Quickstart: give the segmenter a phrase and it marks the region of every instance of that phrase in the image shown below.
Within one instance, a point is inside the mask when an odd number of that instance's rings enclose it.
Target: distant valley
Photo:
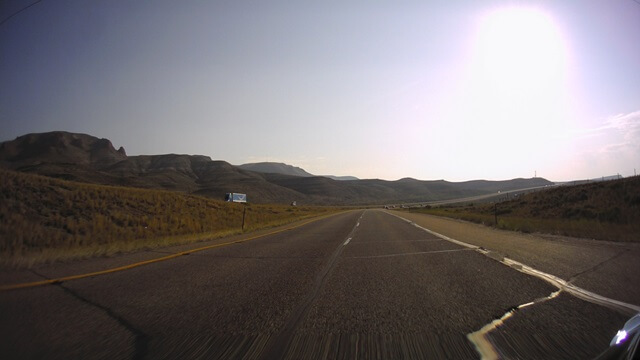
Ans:
[[[115,149],[110,141],[85,134],[58,131],[49,133],[29,134],[0,143],[0,168],[81,182],[153,189],[163,189],[220,199],[228,192],[245,192],[252,203],[289,203],[296,200],[299,204],[330,205],[371,205],[376,204],[433,201],[475,196],[524,188],[554,184],[544,178],[517,179],[501,181],[478,180],[462,182],[450,182],[442,180],[427,181],[408,178],[392,181],[373,179],[362,180],[352,177],[316,176],[298,167],[279,163],[257,163],[234,166],[225,161],[213,160],[209,156],[172,154],[128,156],[124,148]]]

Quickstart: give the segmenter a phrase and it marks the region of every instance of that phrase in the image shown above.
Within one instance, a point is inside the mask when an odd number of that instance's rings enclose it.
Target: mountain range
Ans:
[[[237,165],[241,169],[264,173],[273,173],[303,177],[310,177],[319,176],[341,181],[360,180],[356,177],[352,176],[318,175],[313,175],[301,168],[283,163],[271,162],[261,162],[257,163],[252,163]]]
[[[23,135],[13,140],[0,143],[0,167],[7,169],[82,182],[111,185],[170,190],[222,199],[227,192],[247,193],[250,202],[263,203],[288,203],[328,205],[357,205],[432,201],[468,197],[524,188],[554,184],[543,178],[517,179],[502,181],[477,180],[464,182],[425,181],[408,178],[392,181],[373,179],[362,180],[352,177],[315,176],[298,167],[279,163],[258,163],[235,166],[227,162],[200,155],[185,155],[173,154],[128,156],[121,146],[117,151],[110,141],[85,134],[57,131],[53,132]]]

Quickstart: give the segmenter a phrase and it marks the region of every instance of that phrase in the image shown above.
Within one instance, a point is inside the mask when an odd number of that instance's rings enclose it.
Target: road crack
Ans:
[[[475,249],[464,248],[460,249],[439,250],[429,251],[415,252],[407,253],[387,254],[381,255],[359,256],[346,257],[349,259],[363,259],[384,258],[391,257],[406,256],[421,255],[428,254],[447,253],[465,251],[472,251]]]
[[[60,287],[64,291],[75,298],[88,305],[96,308],[104,312],[109,317],[114,320],[128,331],[134,335],[134,354],[132,358],[134,360],[142,360],[148,355],[148,346],[150,339],[148,335],[135,327],[123,317],[116,313],[110,308],[88,299],[77,292],[65,286],[61,283],[54,283],[53,285]],[[50,280],[50,278],[31,269],[30,270],[32,273],[45,279]]]
[[[590,268],[589,268],[574,275],[568,280],[568,283],[573,283],[580,276],[584,275],[584,274],[596,271],[597,269],[601,267],[605,264],[625,254],[629,251],[629,249],[625,249],[620,252],[614,255],[609,258],[604,260]]]
[[[554,299],[555,297],[559,296],[562,291],[561,288],[548,296],[536,299],[534,301],[522,304],[511,308],[501,317],[495,319],[478,330],[467,335],[468,339],[475,347],[482,360],[492,360],[502,358],[500,352],[488,337],[489,333],[505,323],[507,319],[511,318],[515,313],[524,308]]]

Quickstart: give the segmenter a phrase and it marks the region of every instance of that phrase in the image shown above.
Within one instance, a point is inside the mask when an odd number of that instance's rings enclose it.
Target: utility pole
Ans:
[[[497,209],[497,203],[498,202],[494,203],[494,211],[495,225],[496,229],[498,226]]]

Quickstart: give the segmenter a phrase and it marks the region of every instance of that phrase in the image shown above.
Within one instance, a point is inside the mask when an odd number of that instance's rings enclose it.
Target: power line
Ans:
[[[0,22],[0,26],[1,26],[15,16],[33,6],[43,1],[44,0],[37,0],[31,4],[19,10]]]

